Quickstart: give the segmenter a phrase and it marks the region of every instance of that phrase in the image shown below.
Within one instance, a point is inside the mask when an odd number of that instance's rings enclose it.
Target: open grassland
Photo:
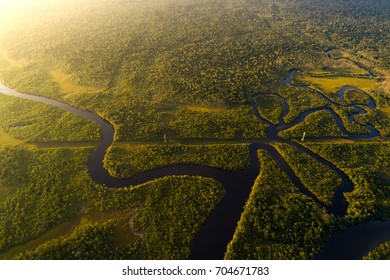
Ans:
[[[349,86],[358,88],[364,90],[374,89],[377,85],[377,81],[371,78],[351,77],[338,75],[322,77],[318,76],[312,76],[301,73],[297,73],[293,76],[296,83],[308,85],[318,89],[323,92],[331,93],[335,93],[339,91],[342,87],[347,85]]]
[[[28,62],[23,60],[14,59],[10,58],[6,51],[4,49],[0,49],[0,57],[7,63],[12,67],[18,68],[22,68],[27,66],[28,64]]]
[[[11,146],[16,146],[20,144],[24,143],[24,141],[16,138],[4,132],[5,131],[0,130],[0,146],[10,145]]]
[[[50,75],[55,83],[57,83],[60,89],[61,93],[65,94],[74,93],[81,93],[96,92],[100,91],[99,89],[91,86],[83,86],[77,85],[71,82],[71,75],[65,73],[59,70],[52,70],[51,72],[50,70]]]
[[[382,116],[387,118],[390,119],[390,107],[386,107],[388,108],[381,108],[379,109],[380,113]]]
[[[341,51],[340,49],[334,49],[327,52],[329,54],[324,54],[325,58],[322,64],[316,65],[313,67],[303,67],[304,72],[308,73],[312,75],[318,75],[322,76],[338,74],[339,75],[351,75],[368,76],[369,72],[365,69],[358,65],[359,64],[355,61],[359,61],[359,58],[353,57],[349,53],[345,51]]]
[[[186,105],[185,108],[189,110],[197,112],[212,113],[220,113],[224,112],[229,109],[225,107],[214,107],[200,106]]]
[[[331,76],[336,74],[337,75],[347,75],[368,76],[368,72],[355,65],[355,64],[348,60],[343,60],[342,64],[340,61],[342,60],[333,60],[329,61],[331,62],[329,66],[323,66],[323,69],[309,69],[303,68],[304,72],[314,76]]]

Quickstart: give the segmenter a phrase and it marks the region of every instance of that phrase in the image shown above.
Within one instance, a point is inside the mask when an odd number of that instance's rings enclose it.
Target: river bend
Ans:
[[[277,163],[286,173],[302,193],[310,197],[319,204],[325,207],[302,183],[285,160],[274,147],[264,142],[258,142],[250,144],[250,165],[247,169],[239,171],[232,171],[200,165],[188,164],[176,164],[145,172],[127,179],[120,179],[111,176],[102,164],[108,148],[113,144],[115,131],[113,125],[94,113],[82,110],[65,103],[47,98],[24,93],[20,93],[0,83],[0,92],[6,95],[35,101],[48,104],[62,109],[89,120],[93,121],[99,125],[103,136],[101,141],[91,155],[88,164],[88,170],[91,178],[98,183],[113,188],[119,188],[133,186],[166,176],[175,175],[181,175],[200,176],[212,178],[220,182],[226,190],[226,195],[211,213],[194,240],[190,259],[222,259],[227,246],[233,235],[254,182],[259,172],[259,164],[257,156],[257,149],[263,149],[270,153]],[[331,113],[341,132],[351,139],[366,138],[374,138],[380,135],[374,127],[368,124],[365,125],[370,133],[365,135],[351,134],[345,128],[341,119],[331,108],[326,106],[307,110],[291,123],[285,123],[284,118],[289,113],[289,107],[285,99],[276,94],[269,94],[277,97],[283,105],[283,111],[276,126],[260,116],[256,96],[253,97],[253,112],[260,121],[268,125],[267,140],[275,141],[292,145],[304,153],[335,171],[340,177],[342,181],[341,187],[336,191],[332,205],[325,208],[336,216],[345,216],[347,206],[343,193],[353,191],[353,185],[347,176],[334,165],[310,150],[295,142],[278,137],[279,132],[292,127],[302,122],[308,115],[321,110],[325,110]],[[316,257],[316,259],[358,259],[382,242],[390,239],[390,221],[383,223],[373,221],[368,223],[350,228],[339,234],[335,234]],[[344,93],[348,90],[359,90],[345,85],[338,93],[340,102],[333,101],[320,92],[313,91],[332,105],[354,107],[356,113],[349,117],[351,122],[355,116],[368,112],[359,105],[345,105]],[[291,69],[283,82],[293,87],[292,78],[295,71],[299,69]],[[372,97],[367,108],[375,109],[376,105]],[[362,238],[351,238],[351,236],[357,236]],[[346,250],[350,254],[343,254]],[[355,250],[349,248],[361,248]]]

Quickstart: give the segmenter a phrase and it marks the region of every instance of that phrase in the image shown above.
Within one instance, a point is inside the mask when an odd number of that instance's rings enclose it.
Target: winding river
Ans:
[[[88,166],[90,177],[98,183],[113,188],[118,188],[141,184],[151,180],[171,175],[193,175],[212,178],[220,182],[226,190],[226,195],[211,213],[194,240],[190,259],[222,259],[227,245],[231,240],[254,182],[259,173],[259,164],[257,156],[258,149],[263,149],[270,153],[277,163],[287,174],[302,193],[310,197],[319,204],[325,207],[302,183],[285,160],[274,147],[264,142],[251,143],[249,147],[251,164],[246,170],[238,171],[232,171],[200,165],[188,164],[171,165],[154,170],[148,171],[128,179],[120,179],[112,177],[104,167],[103,162],[107,149],[111,146],[114,140],[114,126],[96,114],[82,110],[61,102],[47,98],[18,92],[0,83],[0,92],[6,95],[35,101],[52,105],[97,123],[102,131],[103,138],[89,159]],[[343,194],[353,190],[353,185],[347,176],[333,164],[306,148],[295,142],[278,137],[279,132],[292,127],[300,123],[309,115],[320,110],[325,110],[331,113],[341,131],[349,138],[375,138],[381,134],[371,125],[365,125],[370,132],[367,136],[348,133],[338,115],[329,107],[320,107],[303,112],[296,120],[288,124],[283,121],[289,110],[287,102],[280,96],[275,94],[269,94],[277,97],[283,105],[283,111],[276,126],[260,116],[256,96],[253,97],[253,112],[258,119],[269,126],[266,139],[292,145],[309,156],[327,166],[338,174],[342,181],[341,187],[336,191],[332,205],[326,208],[330,213],[341,217],[345,215],[347,207]],[[383,223],[375,221],[353,227],[331,237],[316,259],[361,259],[367,252],[386,240],[390,240],[390,221]],[[351,122],[356,115],[367,113],[358,105],[345,105],[344,95],[347,90],[359,90],[351,87],[343,87],[339,93],[340,102],[332,101],[320,92],[313,91],[329,102],[338,106],[353,107],[356,113],[349,117]],[[292,86],[292,76],[297,69],[293,69],[288,72],[285,83]],[[377,107],[372,97],[368,107],[372,109]],[[343,253],[347,251],[348,255]]]

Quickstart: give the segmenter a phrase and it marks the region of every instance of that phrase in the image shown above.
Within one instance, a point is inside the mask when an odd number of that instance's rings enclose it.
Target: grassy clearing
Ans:
[[[331,58],[326,58],[322,63],[318,65],[314,65],[314,67],[303,67],[304,72],[309,73],[315,75],[332,75],[336,74],[347,75],[368,75],[368,72],[360,67],[353,61],[349,60],[352,59],[348,53],[337,50],[333,50],[330,52]]]
[[[323,77],[318,77],[306,75],[302,73],[297,73],[294,76],[295,81],[305,84],[311,85],[320,90],[326,92],[331,93],[335,93],[339,91],[342,87],[346,85],[357,88],[362,89],[371,89],[377,87],[377,82],[375,79],[367,78],[354,77],[350,77],[335,75]]]
[[[71,75],[65,73],[60,70],[52,70],[51,72],[50,70],[50,75],[55,83],[57,83],[60,89],[61,93],[67,94],[72,93],[98,92],[100,89],[95,87],[87,86],[83,86],[74,84],[70,81],[71,79]]]
[[[28,250],[34,250],[39,246],[51,240],[59,238],[67,238],[72,234],[77,227],[97,223],[103,223],[108,220],[115,220],[114,241],[115,244],[124,246],[138,237],[133,232],[129,222],[132,218],[134,214],[134,211],[128,210],[120,210],[118,211],[94,212],[80,215],[66,221],[53,228],[37,238],[30,241],[22,245],[14,247],[5,253],[0,255],[0,259],[10,259]]]
[[[212,113],[219,113],[224,112],[228,110],[228,108],[222,107],[216,107],[200,106],[186,105],[185,108],[191,111],[199,112]]]
[[[360,68],[342,68],[338,69],[332,69],[332,72],[334,72],[338,74],[361,75],[367,75],[367,71],[364,70]]]
[[[360,67],[355,63],[349,59],[345,58],[351,56],[347,53],[345,52],[341,54],[338,59],[330,59],[331,66],[329,67],[332,72],[337,74],[356,75],[368,75],[368,72]]]
[[[14,247],[6,252],[0,255],[0,259],[7,260],[5,259],[10,259],[17,255],[26,251],[27,250],[33,250],[39,246],[39,245],[43,244],[48,241],[60,237],[64,237],[70,234],[73,230],[80,222],[79,216],[75,218],[70,220],[62,223],[54,228],[48,231],[42,235],[37,238],[30,241],[22,245]]]
[[[366,75],[368,74],[367,71],[357,67],[343,68],[333,68],[333,67],[328,70],[323,70],[311,69],[307,69],[309,70],[304,69],[304,72],[308,73],[312,75],[319,76],[325,76],[338,74],[341,75]]]
[[[2,130],[0,128],[0,146],[4,146],[7,145],[12,146],[16,146],[20,144],[24,143],[24,141],[20,139],[18,139],[6,133]]]
[[[10,57],[9,56],[6,50],[0,49],[0,57],[2,57],[9,65],[9,66],[17,68],[22,68],[28,66],[29,63],[26,60],[22,59],[14,59]]]
[[[390,107],[383,107],[378,109],[381,115],[386,118],[389,119],[390,119]]]

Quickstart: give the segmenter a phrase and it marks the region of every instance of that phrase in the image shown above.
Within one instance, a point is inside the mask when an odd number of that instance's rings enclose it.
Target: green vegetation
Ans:
[[[16,146],[24,142],[23,140],[17,139],[1,130],[0,131],[0,145],[7,146]]]
[[[364,260],[389,260],[390,258],[390,241],[389,241],[380,245],[376,248],[369,252],[367,256],[364,257]]]
[[[314,159],[308,155],[303,153],[293,146],[285,144],[277,143],[275,146],[301,180],[305,187],[315,195],[320,201],[329,206],[332,204],[334,194],[338,187],[340,187],[342,182],[337,173]]]
[[[17,166],[23,166],[23,160],[27,157],[31,163],[24,168],[18,168],[19,175],[12,184],[19,189],[4,198],[0,203],[0,252],[3,252],[12,247],[20,244],[38,236],[56,225],[60,222],[77,214],[82,207],[83,193],[86,187],[91,185],[92,183],[87,174],[85,166],[91,149],[62,149],[34,150],[30,151],[26,149],[19,151],[20,156],[15,158]],[[7,161],[2,162],[6,167]],[[22,180],[23,176],[27,178]],[[76,172],[81,169],[82,171]]]
[[[148,182],[139,186],[121,189],[109,189],[105,187],[98,187],[88,194],[88,201],[91,208],[101,212],[135,209],[136,214],[132,219],[132,230],[142,237],[146,252],[146,255],[142,258],[152,259],[156,258],[160,259],[187,258],[190,248],[190,243],[195,234],[210,212],[220,200],[224,193],[223,187],[218,183],[211,179],[199,177],[177,176],[172,176]]]
[[[84,86],[76,85],[71,82],[71,75],[66,74],[59,70],[53,70],[49,72],[53,80],[59,87],[61,93],[65,94],[80,93],[91,92],[95,92],[102,91],[97,88],[89,86]]]
[[[225,144],[185,145],[177,144],[155,145],[141,145],[115,144],[109,148],[104,161],[104,165],[111,175],[120,178],[127,178],[139,173],[149,170],[154,169],[172,164],[187,163],[206,165],[214,167],[218,167],[231,170],[236,170],[243,169],[249,165],[249,155],[248,144]]]
[[[390,152],[390,143],[386,142],[364,142],[358,143],[301,143],[304,145],[335,164],[341,169],[351,168],[356,168],[362,165],[363,162],[366,167],[375,167],[385,172],[390,172],[390,164],[387,158]]]
[[[240,120],[236,114],[247,115],[240,106],[249,103],[253,95],[263,92],[277,92],[286,98],[291,110],[285,121],[290,122],[305,110],[325,104],[323,100],[306,90],[287,87],[281,84],[287,70],[296,67],[315,72],[328,72],[338,75],[337,84],[342,84],[361,85],[375,83],[377,79],[366,79],[362,77],[341,76],[352,73],[362,75],[364,71],[353,60],[368,67],[376,66],[381,71],[386,68],[388,51],[386,40],[383,36],[388,27],[385,20],[389,8],[381,1],[375,2],[331,0],[330,6],[324,6],[317,0],[269,2],[271,1],[221,0],[183,0],[179,6],[170,0],[147,3],[121,0],[112,1],[108,10],[104,0],[88,0],[81,3],[66,1],[54,1],[44,13],[27,7],[16,15],[9,13],[2,20],[2,39],[0,43],[0,77],[5,84],[19,90],[63,100],[79,107],[96,112],[114,124],[117,130],[116,139],[121,141],[161,139],[168,128],[159,126],[166,116],[178,118],[179,124],[172,120],[177,137],[194,138],[212,138],[259,137],[264,129],[252,125],[251,119]],[[231,116],[223,116],[211,108],[229,108],[233,110]],[[191,114],[188,110],[202,107],[212,110],[196,112],[213,114]],[[342,50],[333,50],[330,56],[341,59],[328,58],[323,52],[331,46]],[[353,21],[344,15],[357,12],[361,15]],[[203,131],[203,126],[214,125],[219,131]],[[335,16],[324,21],[324,12]],[[180,122],[197,120],[193,126]],[[246,129],[246,123],[251,123],[250,128]]]
[[[326,213],[325,209],[321,208],[311,199],[301,194],[288,177],[278,166],[269,154],[260,150],[259,155],[261,167],[261,171],[255,183],[251,194],[243,212],[232,241],[229,244],[224,258],[229,259],[309,259],[317,253],[323,243],[330,234],[333,222],[332,216]]]
[[[359,119],[363,122],[375,124],[375,128],[379,131],[382,137],[389,137],[390,135],[390,109],[384,108],[380,108],[375,110],[370,110],[367,115],[362,116],[361,115]]]
[[[281,102],[277,96],[270,95],[266,94],[262,95],[260,95],[256,97],[258,104],[258,109],[260,116],[261,116],[275,125],[279,123],[279,119],[281,116],[283,111],[283,107]]]
[[[145,259],[184,259],[188,258],[190,252],[192,239],[209,214],[220,200],[224,193],[222,186],[211,179],[183,177],[184,182],[180,182],[179,177],[175,186],[171,186],[175,179],[160,179],[160,182],[148,183],[151,186],[147,196],[144,201],[143,207],[135,222],[136,229],[144,234]]]
[[[388,159],[390,154],[390,144],[378,142],[368,143],[304,143],[304,145],[320,155],[334,164],[348,175],[354,185],[354,190],[350,193],[345,194],[349,205],[346,219],[353,222],[359,222],[366,221],[370,219],[378,219],[390,217],[390,167]]]
[[[218,107],[206,106],[202,106],[186,105],[185,108],[189,110],[197,112],[214,113],[220,113],[225,111],[229,109],[225,107]]]
[[[358,134],[368,134],[371,132],[365,127],[365,123],[362,122],[364,116],[360,115],[354,117],[352,123],[349,119],[349,117],[353,114],[358,112],[355,108],[347,107],[348,108],[342,107],[333,107],[335,113],[339,115],[342,121],[345,128],[349,133]]]
[[[0,111],[2,116],[0,120],[0,128],[6,133],[17,138],[34,142],[70,141],[87,141],[100,139],[100,131],[98,125],[90,121],[49,105],[39,103],[34,101],[24,100],[17,98],[5,96],[0,94]]]
[[[31,162],[31,156],[29,152],[22,148],[0,147],[0,199],[1,199],[8,194],[16,190],[21,185],[25,184],[28,180],[28,176],[27,171]]]
[[[347,104],[358,104],[367,105],[370,103],[371,99],[369,95],[364,92],[355,90],[349,90],[345,92],[344,97],[345,100]]]
[[[349,205],[345,221],[351,223],[390,216],[388,150],[387,138],[390,134],[390,43],[390,6],[387,0],[275,0],[163,0],[159,1],[99,0],[55,0],[51,1],[26,1],[25,7],[3,8],[0,20],[0,82],[19,91],[53,98],[96,113],[115,126],[115,142],[105,160],[105,165],[114,176],[125,177],[165,165],[179,163],[196,163],[235,170],[249,166],[247,142],[265,137],[267,127],[254,117],[250,103],[258,95],[260,114],[274,124],[278,123],[282,110],[281,103],[269,93],[277,94],[286,100],[290,110],[283,120],[289,124],[307,110],[324,106],[334,109],[350,133],[367,134],[366,123],[374,125],[381,133],[382,143],[305,144],[346,172],[355,185],[354,191],[346,195]],[[224,190],[218,183],[205,178],[171,177],[120,190],[113,190],[97,185],[89,178],[86,165],[95,143],[102,138],[98,127],[92,123],[50,106],[0,95],[0,250],[5,258],[89,258],[93,252],[102,252],[92,258],[187,258],[191,241],[202,223],[221,198]],[[333,218],[310,199],[300,193],[266,153],[261,152],[262,169],[226,257],[231,258],[311,258],[331,231]],[[276,145],[307,186],[323,203],[329,204],[339,181],[327,168],[291,147]],[[371,95],[379,107],[349,121],[353,108],[332,105],[311,89],[295,87],[300,82],[323,91],[332,100],[340,102],[336,92],[344,85],[357,86]],[[300,138],[305,131],[308,137],[342,137],[328,111],[312,113],[302,124],[281,133],[283,137]],[[358,102],[366,106],[369,97],[358,91],[348,91],[345,96],[347,104]],[[294,74],[293,86],[282,83],[289,69],[303,69]],[[127,239],[118,238],[126,232],[131,236]],[[368,71],[376,75],[369,79]]]
[[[368,72],[365,70],[361,68],[355,63],[349,59],[343,58],[334,58],[329,59],[329,66],[322,67],[322,71],[310,71],[307,73],[318,76],[322,75],[326,76],[327,75],[344,75],[349,76],[347,75],[354,76],[368,76]],[[331,56],[333,57],[332,53]]]
[[[367,78],[356,77],[340,76],[313,76],[305,74],[299,72],[294,76],[296,83],[301,84],[309,85],[323,92],[332,94],[333,93],[337,93],[343,86],[348,85],[352,87],[359,88],[363,90],[375,88],[377,83],[375,79]]]
[[[284,98],[289,106],[289,111],[287,115],[286,115],[284,119],[286,123],[290,123],[300,116],[304,112],[310,109],[327,105],[327,101],[310,90],[305,88],[299,88],[291,86],[283,85],[278,90],[278,94]]]
[[[127,211],[138,209],[137,218],[132,218],[137,231],[143,232],[140,241],[145,251],[140,258],[188,258],[191,240],[209,213],[223,196],[223,188],[212,180],[198,177],[169,177],[149,182],[141,186],[125,189],[110,189],[95,185],[88,176],[86,166],[88,158],[92,150],[85,148],[29,149],[22,147],[17,148],[5,147],[0,150],[1,188],[11,186],[16,189],[6,195],[2,194],[0,202],[0,251],[4,253],[12,247],[23,244],[42,235],[66,221],[87,213],[104,213],[115,210]],[[44,246],[30,256],[33,258],[41,256],[45,258],[51,254],[58,254],[59,258],[81,258],[90,256],[88,251],[81,251],[96,237],[99,241],[95,249],[100,251],[101,240],[110,240],[109,233],[110,229],[105,226],[94,229],[88,227],[80,233],[75,232],[68,237],[56,239],[63,235],[60,230],[56,236],[35,243],[33,248],[26,246],[31,250],[42,243],[55,239]],[[128,256],[132,249],[124,254],[123,248],[116,252],[108,252],[113,248],[109,242],[105,248],[109,251],[93,258],[102,258],[110,256],[116,258]],[[68,246],[80,247],[80,255],[73,255],[64,249]],[[136,243],[132,240],[121,247],[132,246]],[[28,254],[21,256],[30,258]],[[17,252],[24,252],[21,248]],[[7,258],[13,257],[7,254]]]
[[[198,112],[187,110],[181,110],[176,114],[169,124],[171,129],[174,131],[179,138],[189,138],[193,139],[200,138],[222,139],[243,138],[260,138],[265,137],[265,125],[261,124],[254,115],[251,106],[241,106],[219,113],[214,113]]]
[[[345,135],[341,132],[334,119],[330,112],[322,110],[313,113],[307,116],[304,121],[286,130],[280,131],[279,136],[287,138],[302,139],[303,133],[307,132],[305,138],[310,138],[341,137],[345,137]]]
[[[70,235],[47,242],[39,246],[34,250],[18,255],[17,258],[24,259],[184,259],[188,258],[192,239],[208,214],[223,195],[223,189],[211,180],[193,177],[172,177],[150,182],[133,190],[104,191],[104,205],[100,204],[104,209],[102,213],[112,213],[113,209],[119,209],[126,210],[138,205],[134,213],[130,215],[122,212],[106,222],[80,224]],[[120,198],[125,203],[117,203]],[[143,200],[135,202],[142,197]]]
[[[134,242],[123,248],[115,246],[114,241],[114,232],[115,228],[112,222],[107,222],[103,224],[92,224],[78,227],[69,237],[46,242],[33,251],[28,251],[17,256],[16,259],[57,260],[65,260],[69,259],[88,260],[99,259],[103,260],[116,259],[138,259],[142,250],[140,242]]]

